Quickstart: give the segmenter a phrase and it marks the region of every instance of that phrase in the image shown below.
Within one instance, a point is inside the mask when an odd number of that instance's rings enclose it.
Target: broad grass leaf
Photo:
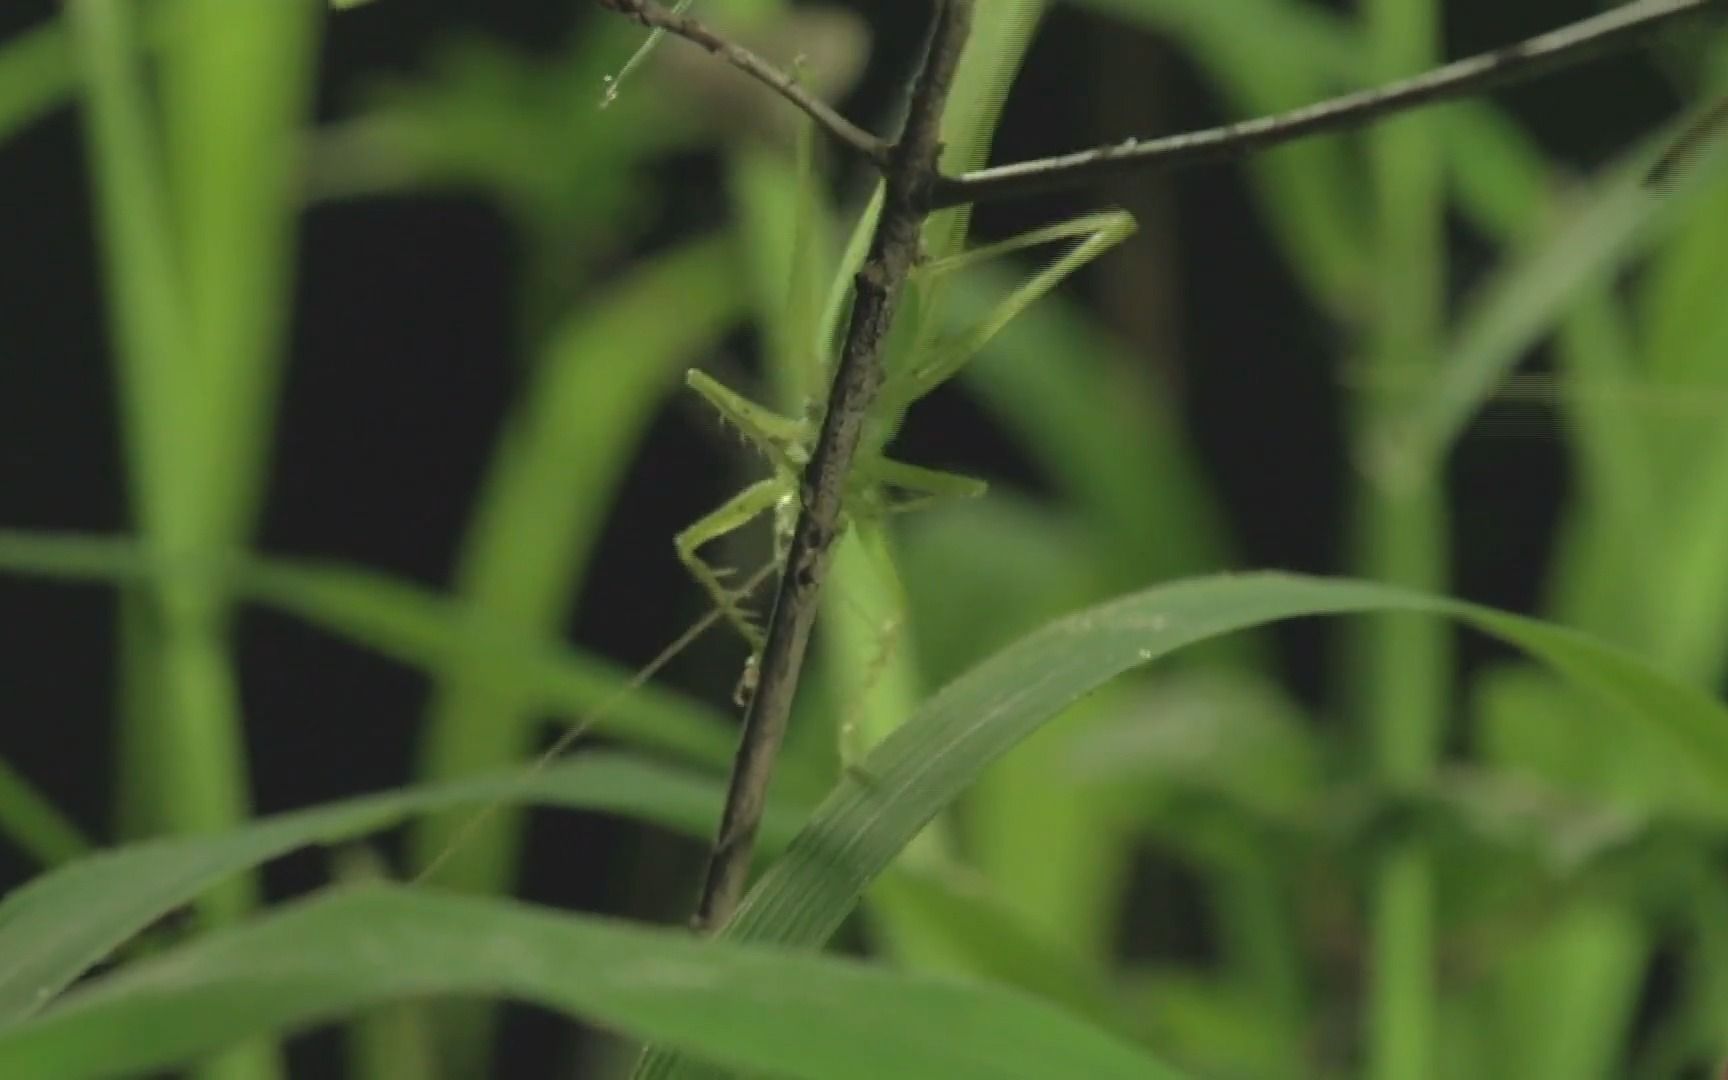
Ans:
[[[386,1001],[436,994],[507,994],[641,1036],[663,1040],[749,1072],[840,1080],[970,1080],[1043,1080],[1058,1076],[1152,1080],[1177,1076],[1127,1043],[1009,990],[899,975],[852,961],[702,941],[681,930],[648,929],[611,920],[549,912],[506,900],[463,898],[395,886],[336,891],[227,932],[221,932],[106,979],[34,1021],[0,1034],[0,1073],[11,1076],[90,1077],[174,1064],[222,1047],[237,1037],[302,1026]]]
[[[341,843],[394,825],[410,816],[438,809],[496,802],[537,803],[630,816],[693,835],[705,833],[717,818],[722,789],[716,780],[616,755],[585,755],[529,775],[496,776],[372,795],[265,818],[223,833],[149,841],[74,861],[34,879],[0,900],[0,1027],[36,1014],[71,983],[153,921],[197,898],[214,884],[268,860],[309,845]],[[772,806],[764,837],[771,848],[785,843],[791,821]],[[47,1075],[0,1069],[0,1075]]]
[[[1132,668],[1217,635],[1301,616],[1404,612],[1450,617],[1522,648],[1574,682],[1618,706],[1617,718],[1662,731],[1673,743],[1672,798],[1698,815],[1728,821],[1728,708],[1692,688],[1665,678],[1642,661],[1572,630],[1474,605],[1371,583],[1270,574],[1186,580],[1136,593],[1060,620],[1004,649],[943,689],[834,790],[789,848],[756,885],[722,935],[729,939],[815,947],[826,941],[852,910],[859,896],[927,822],[961,795],[988,765],[1081,697]],[[677,1069],[675,1059],[657,1051],[643,1062],[637,1077],[664,1077]]]

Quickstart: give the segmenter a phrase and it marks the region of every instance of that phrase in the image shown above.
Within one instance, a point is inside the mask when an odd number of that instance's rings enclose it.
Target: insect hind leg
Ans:
[[[955,272],[966,267],[1026,249],[1056,243],[1073,242],[1062,255],[1021,282],[988,315],[958,337],[938,347],[933,356],[907,374],[905,387],[899,393],[907,403],[925,395],[958,373],[971,358],[1025,308],[1039,300],[1076,271],[1134,234],[1136,221],[1126,210],[1111,210],[1092,213],[942,259],[919,269],[921,274],[939,276]]]
[[[884,499],[883,512],[897,514],[919,510],[940,502],[981,497],[988,488],[985,482],[974,477],[918,466],[883,458],[870,464],[865,470],[869,479],[877,485],[896,490],[902,496],[891,500]]]

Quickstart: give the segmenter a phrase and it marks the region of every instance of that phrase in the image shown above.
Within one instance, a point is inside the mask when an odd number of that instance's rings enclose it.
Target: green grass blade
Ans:
[[[1414,474],[1432,466],[1452,445],[1513,364],[1548,331],[1580,294],[1604,281],[1646,250],[1651,241],[1683,220],[1700,190],[1699,172],[1721,172],[1716,168],[1695,170],[1689,182],[1669,193],[1654,193],[1644,182],[1652,147],[1645,146],[1608,170],[1585,194],[1578,196],[1561,224],[1539,242],[1530,244],[1480,288],[1454,329],[1440,374],[1417,395],[1402,387],[1411,405],[1392,422],[1373,458],[1389,470]]]
[[[56,865],[87,853],[92,844],[82,833],[57,807],[6,760],[0,758],[0,829],[15,846],[32,858],[46,865]]]
[[[1728,822],[1728,707],[1662,675],[1641,661],[1575,631],[1482,607],[1373,583],[1271,574],[1256,574],[1178,582],[1129,595],[1053,623],[998,653],[942,690],[834,790],[783,855],[757,883],[722,937],[816,948],[842,924],[864,889],[930,820],[962,795],[986,767],[1087,693],[1129,670],[1218,635],[1303,616],[1401,612],[1455,618],[1530,652],[1560,674],[1617,707],[1616,719],[1671,740],[1673,798],[1693,813]],[[672,1075],[678,1067],[675,1057],[656,1052],[637,1073],[644,1080]]]
[[[1310,2],[1293,3],[1282,0],[1242,0],[1226,5],[1199,0],[1070,0],[1076,6],[1176,36],[1197,52],[1230,41],[1248,41],[1265,50],[1276,44],[1285,50],[1277,66],[1296,70],[1306,82],[1317,85],[1343,83],[1360,77],[1366,68],[1355,30],[1347,21]],[[1246,80],[1252,72],[1230,72]]]
[[[200,448],[190,439],[195,429],[177,373],[188,356],[191,338],[171,215],[170,196],[150,99],[141,71],[140,37],[132,6],[122,0],[78,0],[67,7],[86,87],[86,127],[112,309],[134,513],[152,545],[182,555],[201,550],[196,463]],[[148,816],[139,826],[188,831],[219,829],[246,817],[248,800],[236,689],[224,647],[219,600],[197,578],[155,584],[148,599],[131,598],[125,606],[137,616],[124,622],[127,656],[150,662],[121,669],[140,678],[122,690],[121,779],[122,805]],[[206,915],[220,919],[241,911],[252,899],[246,882],[236,882],[202,902]],[[232,1076],[268,1076],[268,1059],[258,1055],[237,1067]]]
[[[282,357],[295,253],[303,124],[310,107],[322,15],[319,3],[234,5],[230,0],[177,0],[158,57],[165,146],[187,329],[187,351],[171,369],[157,373],[180,402],[193,475],[184,478],[186,509],[201,540],[219,549],[246,537],[260,502]]]
[[[171,501],[161,486],[171,460],[165,421],[150,422],[152,409],[173,417],[174,403],[161,397],[150,374],[175,364],[186,339],[181,292],[171,232],[169,196],[137,50],[138,32],[128,5],[112,0],[75,0],[67,9],[87,94],[86,127],[116,327],[116,343],[121,356],[124,412],[137,449],[131,459],[137,497],[144,507],[159,507]]]
[[[1430,113],[1401,116],[1370,128],[1365,137],[1372,217],[1373,283],[1362,351],[1371,378],[1424,378],[1439,365],[1446,304],[1445,179],[1435,116]],[[1418,843],[1389,844],[1376,861],[1368,899],[1370,981],[1366,1011],[1366,1075],[1377,1080],[1429,1080],[1440,1066],[1436,882],[1432,854]],[[1366,620],[1358,626],[1352,654],[1362,666],[1353,702],[1376,777],[1395,789],[1427,780],[1439,755],[1452,675],[1453,654],[1450,626],[1405,614]],[[1431,592],[1448,591],[1448,505],[1437,465],[1394,480],[1369,466],[1355,491],[1356,568],[1371,578]],[[1376,81],[1407,77],[1442,62],[1440,6],[1436,0],[1368,0],[1360,7],[1369,68]],[[1374,385],[1358,396],[1354,442],[1370,446],[1387,415],[1398,415],[1408,398],[1395,386]]]
[[[860,1080],[889,1076],[935,1080],[1039,1080],[1062,1075],[1143,1080],[1177,1075],[1117,1039],[1009,991],[906,977],[850,961],[702,942],[679,930],[652,930],[595,917],[564,915],[508,901],[470,899],[383,886],[330,893],[240,929],[214,935],[93,987],[34,1023],[0,1035],[0,1070],[14,1076],[91,1077],[176,1063],[241,1035],[301,1026],[361,1007],[412,996],[503,992],[644,1037],[660,1038],[752,1073]]]
[[[1582,293],[1559,329],[1558,356],[1563,376],[1580,390],[1563,398],[1579,494],[1561,537],[1549,590],[1551,610],[1559,620],[1658,657],[1665,655],[1647,647],[1662,622],[1647,579],[1658,570],[1643,554],[1649,542],[1649,524],[1657,519],[1658,464],[1650,438],[1636,411],[1619,402],[1613,388],[1636,385],[1638,349],[1621,299],[1606,285]]]
[[[1128,347],[1084,317],[1072,303],[1053,295],[1025,310],[959,376],[969,391],[1016,436],[1017,443],[1095,526],[1110,567],[1109,582],[1120,588],[1217,569],[1232,561],[1223,517],[1177,418],[1152,386],[1128,381],[1139,367]],[[948,316],[953,327],[969,325],[1012,285],[1006,275],[973,272],[951,290]]]
[[[969,863],[1050,939],[1095,963],[1107,963],[1115,945],[1120,891],[1129,875],[1134,838],[1116,792],[1081,785],[1071,771],[1050,767],[1073,753],[1076,744],[1124,707],[1124,693],[1114,687],[1102,690],[992,766],[970,791],[958,819]],[[909,523],[904,565],[916,620],[924,635],[925,668],[935,680],[948,678],[1050,619],[1110,594],[1090,552],[1101,546],[1090,533],[1050,509],[1001,494]],[[991,612],[981,625],[979,611]]]
[[[886,905],[907,920],[920,920],[927,936],[949,954],[940,969],[1023,989],[1109,1030],[1126,1031],[1130,1027],[1104,967],[1028,917],[1024,898],[999,888],[969,868],[922,859],[915,863],[903,861],[873,886],[867,898],[874,913]]]
[[[1175,37],[1202,65],[1235,110],[1242,116],[1262,115],[1316,101],[1341,88],[1364,85],[1369,73],[1360,36],[1350,24],[1312,4],[1256,0],[1222,3],[1211,0],[1079,0],[1082,6]],[[1368,223],[1362,211],[1365,180],[1342,139],[1321,139],[1272,151],[1255,159],[1248,170],[1252,184],[1293,272],[1322,307],[1341,317],[1354,317],[1363,310],[1369,272]]]
[[[233,875],[305,846],[338,844],[395,825],[409,816],[455,806],[529,802],[630,816],[695,836],[705,835],[717,818],[722,792],[719,781],[621,756],[596,754],[558,763],[530,776],[518,773],[387,792],[261,819],[224,833],[150,841],[101,853],[66,865],[33,880],[0,900],[0,1027],[9,1027],[41,1012],[55,996],[138,932]],[[788,838],[793,822],[782,809],[772,807],[764,835],[776,849]]]
[[[78,70],[72,44],[63,26],[49,22],[20,33],[0,43],[0,142],[39,118],[69,98],[77,86]]]
[[[1644,914],[1632,905],[1587,895],[1568,897],[1537,932],[1522,936],[1499,956],[1485,992],[1492,1005],[1487,1032],[1504,1075],[1537,1080],[1613,1076],[1624,1059],[1653,939]],[[1608,805],[1639,807],[1667,782],[1659,757],[1651,769],[1636,743],[1592,724],[1580,730],[1577,719],[1594,705],[1544,672],[1522,667],[1493,670],[1476,682],[1476,743],[1485,762],[1508,773],[1533,776],[1556,791],[1585,794]]]

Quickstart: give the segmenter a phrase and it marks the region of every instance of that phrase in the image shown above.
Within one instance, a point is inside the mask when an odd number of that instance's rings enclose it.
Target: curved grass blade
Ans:
[[[903,976],[852,961],[702,942],[681,931],[647,929],[597,917],[559,914],[510,901],[463,898],[398,887],[376,886],[336,891],[233,931],[216,934],[112,977],[30,1024],[0,1035],[0,1074],[72,1080],[179,1063],[245,1035],[305,1025],[378,1003],[433,994],[509,994],[641,1036],[663,1039],[750,1072],[838,1080],[873,1080],[884,1076],[949,1080],[1039,1080],[1055,1076],[1157,1080],[1178,1076],[1124,1042],[1009,990]]]
[[[1060,620],[1008,647],[946,687],[837,786],[789,848],[754,887],[721,937],[816,948],[844,922],[862,892],[929,820],[959,797],[989,764],[1081,697],[1128,670],[1218,635],[1295,617],[1406,611],[1450,617],[1522,648],[1576,684],[1606,699],[1642,722],[1624,727],[1630,737],[1658,733],[1672,744],[1672,799],[1707,819],[1728,823],[1728,709],[1693,688],[1674,682],[1628,654],[1565,628],[1467,603],[1370,583],[1275,574],[1256,574],[1185,581],[1136,593]],[[682,1065],[670,1054],[656,1052],[637,1070],[639,1079],[678,1074]]]
[[[717,817],[722,790],[717,780],[619,755],[592,754],[555,765],[529,777],[514,774],[372,795],[266,818],[221,834],[150,841],[83,858],[36,878],[0,900],[0,1029],[36,1014],[71,983],[144,928],[232,875],[302,847],[344,842],[394,825],[410,816],[444,808],[509,800],[624,815],[696,836],[705,834]],[[791,833],[791,818],[771,806],[764,837],[771,847],[779,848]],[[0,1075],[50,1075],[1,1069]]]
[[[1629,153],[1575,202],[1563,225],[1508,264],[1479,293],[1460,320],[1434,386],[1413,397],[1413,405],[1387,429],[1369,466],[1403,476],[1423,476],[1449,449],[1513,365],[1546,334],[1572,302],[1641,255],[1722,174],[1728,154],[1713,154],[1664,192],[1652,192],[1644,180],[1652,155],[1668,142],[1660,137]]]

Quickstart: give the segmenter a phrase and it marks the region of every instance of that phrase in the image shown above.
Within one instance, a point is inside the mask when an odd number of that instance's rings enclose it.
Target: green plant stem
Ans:
[[[134,6],[121,0],[78,0],[66,6],[87,90],[89,145],[106,254],[134,515],[148,548],[189,572],[158,578],[126,598],[123,620],[121,799],[135,831],[201,832],[229,829],[248,816],[247,775],[238,688],[228,641],[229,595],[219,573],[226,555],[244,541],[261,495],[292,257],[293,177],[321,10],[317,5],[234,5],[224,0],[181,0],[173,8],[172,32],[160,42],[159,82],[147,84],[139,56],[145,44]],[[273,1050],[263,1045],[240,1049],[200,1070],[204,1076],[269,1077],[280,1072]],[[199,907],[206,920],[229,921],[253,904],[254,887],[245,878],[216,889]]]
[[[1444,299],[1444,173],[1431,117],[1401,117],[1371,132],[1368,147],[1374,204],[1378,290],[1368,331],[1369,366],[1382,387],[1420,387],[1439,354]],[[1428,852],[1411,841],[1395,841],[1384,851],[1371,883],[1367,1074],[1375,1080],[1426,1080],[1435,1075],[1437,1018],[1433,870]],[[1450,674],[1448,629],[1428,620],[1391,617],[1371,621],[1362,656],[1363,711],[1376,774],[1394,790],[1420,785],[1429,775],[1437,758]],[[1439,470],[1399,480],[1368,461],[1360,494],[1362,566],[1369,577],[1408,587],[1445,592],[1448,524]],[[1362,8],[1375,76],[1389,78],[1429,68],[1439,56],[1439,10],[1433,0],[1365,0]],[[1358,435],[1369,438],[1402,403],[1400,390],[1391,389],[1365,397]]]
[[[179,276],[173,249],[164,176],[137,61],[130,6],[118,0],[78,0],[68,5],[88,86],[88,129],[115,316],[123,410],[131,443],[132,487],[140,526],[152,547],[184,554],[191,540],[182,475],[189,456],[182,411],[166,376],[180,360],[187,339]],[[212,614],[193,581],[164,581],[152,590],[151,625],[166,632],[154,656],[160,662],[162,707],[148,711],[164,723],[174,723],[178,753],[162,753],[157,762],[177,777],[157,790],[173,790],[173,804],[161,807],[165,823],[180,829],[220,828],[246,816],[236,733],[223,721],[233,693],[200,640]]]

